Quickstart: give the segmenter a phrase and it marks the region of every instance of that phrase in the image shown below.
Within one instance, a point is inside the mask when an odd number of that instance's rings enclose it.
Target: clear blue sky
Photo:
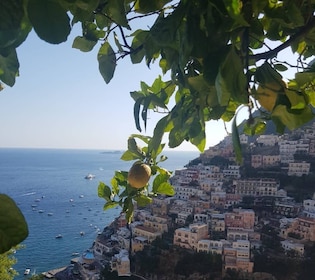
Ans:
[[[129,57],[119,61],[114,78],[108,85],[104,82],[98,70],[97,53],[98,46],[93,52],[85,53],[71,47],[73,39],[76,35],[81,35],[73,30],[67,42],[59,45],[51,45],[37,38],[36,34],[32,32],[27,39],[17,50],[20,63],[20,75],[16,80],[16,84],[11,89],[8,85],[0,94],[0,126],[1,132],[0,147],[13,147],[107,149],[127,149],[127,140],[130,134],[138,133],[135,126],[133,116],[133,107],[134,103],[128,92],[140,89],[140,80],[150,83],[161,73],[157,65],[149,70],[144,64],[138,65],[131,65]],[[227,135],[222,122],[212,122],[207,125],[207,148],[216,144]],[[156,120],[162,116],[151,112],[147,130],[145,134],[151,136]],[[191,143],[185,143],[175,150],[197,150]]]

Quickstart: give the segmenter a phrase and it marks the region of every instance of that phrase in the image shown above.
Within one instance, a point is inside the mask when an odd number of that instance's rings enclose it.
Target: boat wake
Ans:
[[[27,196],[34,195],[37,193],[35,192],[30,192],[28,193],[23,194],[20,196]]]

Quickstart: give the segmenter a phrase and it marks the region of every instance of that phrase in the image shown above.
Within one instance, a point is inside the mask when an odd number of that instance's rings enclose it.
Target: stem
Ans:
[[[312,29],[314,26],[315,28],[315,20],[313,17],[313,19],[309,21],[309,23],[302,28],[296,33],[293,35],[286,41],[284,43],[273,49],[263,53],[259,53],[254,55],[250,55],[249,58],[254,60],[257,61],[264,59],[269,59],[277,55],[278,53],[291,45],[291,43],[297,40]]]

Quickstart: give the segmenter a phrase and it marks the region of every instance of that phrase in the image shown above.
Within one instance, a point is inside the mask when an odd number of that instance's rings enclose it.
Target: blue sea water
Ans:
[[[104,200],[97,196],[97,187],[100,181],[109,185],[115,170],[123,170],[127,171],[132,163],[120,160],[121,152],[89,150],[26,149],[2,149],[0,151],[0,193],[6,193],[15,200],[27,220],[29,228],[29,235],[23,243],[24,248],[17,251],[15,255],[18,261],[14,268],[21,274],[14,279],[20,280],[25,278],[23,273],[26,268],[30,268],[32,272],[38,273],[68,265],[75,252],[81,253],[90,248],[98,232],[110,223],[120,212],[120,208],[103,211]],[[170,151],[164,153],[169,159],[160,165],[170,170],[181,168],[191,160],[198,156],[198,152],[178,152]],[[89,172],[96,177],[92,180],[83,179]],[[57,234],[62,234],[62,238],[56,239]]]

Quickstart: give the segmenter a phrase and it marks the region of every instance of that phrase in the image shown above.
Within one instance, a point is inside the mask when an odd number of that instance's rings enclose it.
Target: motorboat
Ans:
[[[55,238],[58,239],[62,238],[62,236],[63,235],[59,234],[58,235],[57,234]]]
[[[27,268],[26,268],[24,272],[24,275],[29,275],[31,271],[31,269]]]
[[[95,178],[95,175],[90,173],[88,174],[84,177],[84,178],[88,180],[91,180]]]

